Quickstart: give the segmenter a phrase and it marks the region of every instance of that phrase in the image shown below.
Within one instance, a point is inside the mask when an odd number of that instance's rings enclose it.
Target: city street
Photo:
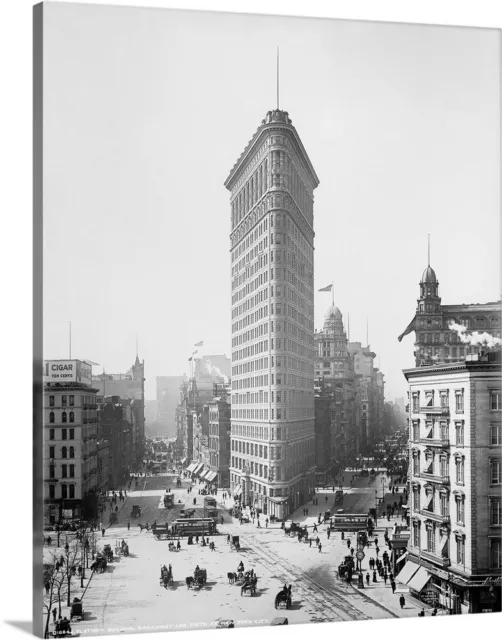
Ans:
[[[415,603],[407,602],[404,609],[399,608],[398,595],[393,595],[389,584],[371,583],[361,590],[337,579],[337,567],[348,552],[346,541],[341,541],[341,533],[332,533],[328,540],[326,525],[318,525],[318,533],[312,533],[312,545],[287,536],[278,524],[265,526],[265,518],[261,517],[261,529],[251,523],[241,525],[226,513],[224,526],[219,526],[220,535],[211,537],[217,547],[213,553],[207,546],[189,545],[184,538],[180,552],[168,552],[168,541],[158,541],[147,531],[140,532],[137,523],[174,521],[183,505],[191,506],[195,496],[202,516],[202,499],[195,484],[191,494],[187,494],[188,482],[180,489],[173,489],[176,507],[169,510],[160,507],[166,486],[174,487],[174,476],[155,476],[142,479],[120,507],[118,524],[107,528],[104,538],[99,533],[98,548],[108,543],[114,548],[123,538],[128,542],[131,555],[114,560],[103,574],[94,573],[84,596],[85,620],[74,624],[74,630],[79,633],[116,633],[122,631],[143,631],[165,629],[202,628],[216,625],[219,620],[233,619],[235,626],[268,625],[274,617],[285,615],[291,624],[312,622],[416,616],[419,610]],[[381,486],[380,479],[357,478],[350,487],[352,473],[344,475],[344,511],[364,512],[375,504],[375,487]],[[246,570],[253,568],[259,579],[256,596],[240,595],[240,586],[228,584],[227,572],[235,572],[241,559]],[[318,513],[333,507],[334,495],[331,488],[317,493],[318,507],[308,503],[309,515],[303,516],[303,507],[292,518],[313,528]],[[285,583],[292,585],[292,607],[288,610],[274,610],[274,597]],[[185,578],[192,575],[196,566],[207,570],[207,583],[200,591],[186,589]],[[162,564],[172,565],[174,585],[166,589],[158,583]],[[227,542],[227,534],[240,536],[241,552],[231,549]],[[134,520],[129,517],[132,504],[140,505],[143,511],[141,519]],[[367,570],[369,557],[376,554],[370,545],[363,563],[363,573]],[[320,553],[315,543],[317,534],[323,547]],[[80,583],[75,579],[74,596],[83,592],[75,586]],[[233,502],[227,499],[222,515]],[[126,530],[130,520],[131,531]],[[393,522],[385,522],[390,528]]]

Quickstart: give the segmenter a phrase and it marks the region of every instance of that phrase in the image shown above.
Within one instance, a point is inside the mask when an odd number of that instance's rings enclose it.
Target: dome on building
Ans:
[[[336,319],[342,319],[342,315],[339,309],[335,305],[331,305],[328,309],[325,315],[325,320]]]
[[[421,282],[421,283],[426,284],[437,284],[437,279],[436,275],[434,271],[430,265],[424,270],[424,271],[422,275]]]

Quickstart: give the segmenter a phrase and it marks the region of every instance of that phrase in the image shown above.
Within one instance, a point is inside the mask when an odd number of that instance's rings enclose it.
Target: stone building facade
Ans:
[[[430,599],[455,613],[473,613],[490,610],[500,610],[501,540],[501,377],[500,351],[467,356],[464,361],[405,370],[404,374],[409,384],[410,497],[410,539],[406,566],[403,570],[410,590],[424,599]]]
[[[315,392],[315,412],[316,456],[317,476],[319,481],[328,483],[341,467],[351,463],[360,449],[361,414],[358,400],[359,380],[354,370],[354,357],[349,353],[347,336],[344,329],[342,314],[336,306],[331,305],[325,315],[323,330],[315,332],[314,338],[316,349],[315,374],[316,381]]]
[[[231,208],[231,233],[230,237],[232,298],[231,314],[232,330],[231,489],[243,502],[283,519],[308,498],[315,481],[314,402],[313,216],[314,191],[319,181],[300,139],[287,113],[277,109],[268,113],[230,172],[225,185],[230,192]]]

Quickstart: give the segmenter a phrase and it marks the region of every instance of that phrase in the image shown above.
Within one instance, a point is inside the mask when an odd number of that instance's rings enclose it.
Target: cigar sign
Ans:
[[[85,384],[91,385],[92,381],[92,372],[91,365],[77,360],[55,360],[44,362],[44,382],[79,382]]]

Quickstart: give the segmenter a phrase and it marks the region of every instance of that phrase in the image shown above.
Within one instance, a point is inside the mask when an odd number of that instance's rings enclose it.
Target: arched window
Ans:
[[[499,318],[496,316],[492,316],[490,319],[490,323],[492,327],[500,325],[499,324]]]
[[[69,451],[69,456],[70,458],[74,458],[75,456],[75,450],[73,446],[70,446]]]
[[[61,450],[61,454],[62,458],[67,458],[67,447],[63,446]]]
[[[475,327],[478,329],[484,329],[486,325],[484,317],[477,317],[475,320]]]
[[[66,412],[62,412],[62,422],[65,423],[67,422],[67,414]]]
[[[55,416],[54,412],[51,411],[49,415],[49,421],[50,423],[54,423],[55,421]]]
[[[69,416],[69,422],[73,423],[75,421],[74,416],[74,412],[72,411],[70,411]]]

